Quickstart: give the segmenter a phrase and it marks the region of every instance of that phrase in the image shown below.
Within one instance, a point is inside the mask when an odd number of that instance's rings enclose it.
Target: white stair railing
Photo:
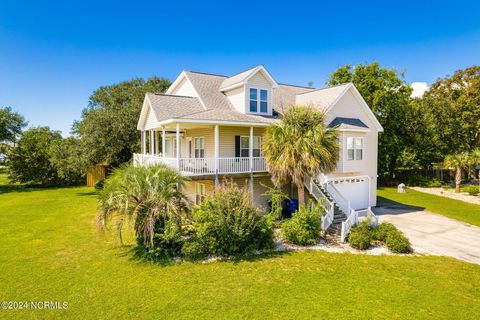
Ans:
[[[313,179],[310,177],[306,177],[305,182],[304,182],[307,189],[310,193],[322,206],[325,210],[326,214],[321,217],[322,225],[321,224],[322,231],[326,231],[332,223],[334,218],[334,202],[329,200],[319,187],[315,184]]]
[[[326,190],[333,199],[340,209],[344,212],[347,217],[349,216],[352,209],[351,207],[350,200],[349,200],[343,196],[339,190],[331,183],[327,183],[325,188]]]
[[[358,223],[358,217],[357,212],[352,209],[346,220],[347,221],[342,222],[341,231],[341,242],[345,242],[347,236],[351,228]]]
[[[370,207],[365,209],[355,210],[352,209],[350,214],[346,221],[342,222],[341,235],[341,242],[345,242],[347,236],[353,226],[364,220],[369,221],[370,225],[374,227],[378,226],[378,218],[373,212]]]

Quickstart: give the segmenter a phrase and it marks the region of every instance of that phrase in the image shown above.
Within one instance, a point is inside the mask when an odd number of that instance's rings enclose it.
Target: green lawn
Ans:
[[[140,319],[257,318],[394,319],[477,319],[480,312],[480,266],[440,257],[369,256],[318,252],[309,252],[269,255],[243,261],[161,266],[132,260],[128,247],[119,246],[112,234],[99,234],[95,227],[96,194],[89,188],[30,189],[21,187],[0,186],[0,301],[33,301],[44,300],[65,301],[70,304],[67,310],[0,310],[0,319]]]
[[[419,207],[428,211],[443,215],[455,219],[469,223],[473,225],[480,226],[480,206],[453,199],[415,191],[411,189],[407,189],[407,193],[398,193],[396,188],[379,188],[377,191],[378,201],[382,202],[397,203]]]

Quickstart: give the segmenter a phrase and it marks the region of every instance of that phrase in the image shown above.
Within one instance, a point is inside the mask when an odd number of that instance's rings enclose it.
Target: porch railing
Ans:
[[[217,166],[219,174],[245,173],[252,172],[266,172],[267,168],[265,158],[261,157],[253,157],[250,164],[250,157],[207,158],[178,158],[165,157],[155,155],[141,154],[134,154],[134,165],[140,165],[147,166],[158,163],[164,163],[188,175],[202,175],[215,174]]]

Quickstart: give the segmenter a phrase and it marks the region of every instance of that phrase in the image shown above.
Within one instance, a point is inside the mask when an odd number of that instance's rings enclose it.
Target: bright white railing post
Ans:
[[[176,125],[176,158],[177,168],[180,168],[180,125],[178,122]]]
[[[250,172],[253,172],[253,127],[250,127],[249,144],[249,156],[250,168]]]
[[[166,151],[166,145],[165,147],[166,141],[166,136],[165,127],[162,127],[162,157],[164,158],[166,157],[165,153]]]
[[[215,125],[214,128],[214,150],[215,168],[215,174],[218,174],[219,166],[219,125]]]

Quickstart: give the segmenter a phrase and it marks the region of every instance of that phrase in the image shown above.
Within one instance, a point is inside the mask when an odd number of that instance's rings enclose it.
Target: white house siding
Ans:
[[[357,132],[341,132],[342,147],[339,161],[334,175],[350,176],[355,175],[367,175],[371,178],[370,205],[372,206],[376,205],[377,155],[378,132],[373,122],[366,112],[360,105],[360,101],[349,91],[329,110],[326,116],[328,125],[335,117],[358,118],[370,128],[368,132],[361,131]],[[347,138],[352,136],[365,137],[364,154],[363,160],[347,160],[347,155],[346,144]]]
[[[192,159],[194,156],[194,137],[204,137],[204,148],[205,158],[214,158],[214,128],[212,125],[211,127],[191,129],[186,129],[186,135],[181,140],[181,157],[190,157],[189,148],[189,144],[188,142],[191,137],[192,142],[192,146],[191,155]],[[221,135],[220,138],[221,141]]]
[[[272,83],[264,76],[262,72],[257,72],[256,74],[249,79],[246,86],[245,103],[245,112],[248,113],[249,111],[249,89],[251,88],[264,89],[268,90],[268,95],[269,99],[268,104],[268,113],[271,114],[272,112],[272,105],[273,101],[272,96],[273,96],[272,87]]]
[[[248,127],[219,126],[219,157],[235,157],[235,136],[250,136],[250,128]],[[262,136],[264,132],[264,128],[254,128],[254,136]]]
[[[152,108],[148,108],[147,114],[146,116],[145,127],[144,125],[145,130],[148,130],[153,129],[157,127],[156,125],[157,121],[154,114],[151,109]]]
[[[175,88],[170,94],[173,95],[187,96],[194,97],[198,97],[198,96],[193,86],[189,80],[185,77]]]
[[[245,96],[245,88],[246,87],[242,86],[241,87],[233,89],[229,91],[225,92],[225,94],[236,110],[242,113],[245,113],[245,105],[246,101]]]

